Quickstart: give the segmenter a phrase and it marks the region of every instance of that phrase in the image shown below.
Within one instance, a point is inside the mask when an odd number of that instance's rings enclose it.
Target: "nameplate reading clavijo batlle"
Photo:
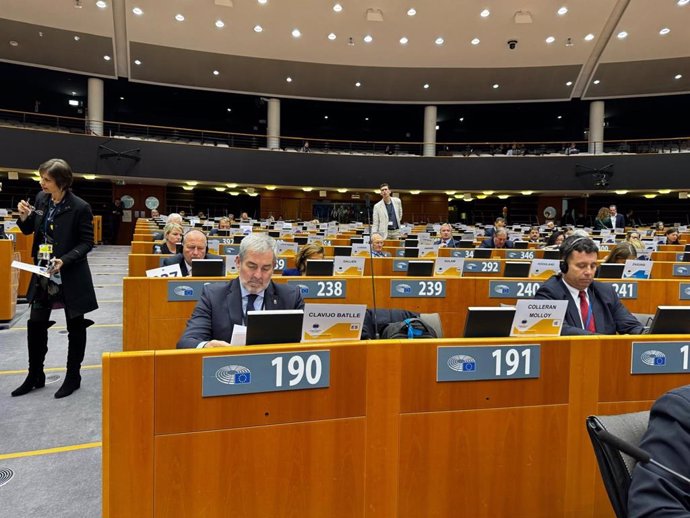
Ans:
[[[437,382],[523,379],[540,377],[540,345],[535,344],[527,345],[456,346],[442,346],[437,348]]]
[[[314,350],[312,351],[293,351],[282,353],[244,354],[204,357],[202,367],[202,397],[208,397],[325,388],[330,386],[330,350]]]

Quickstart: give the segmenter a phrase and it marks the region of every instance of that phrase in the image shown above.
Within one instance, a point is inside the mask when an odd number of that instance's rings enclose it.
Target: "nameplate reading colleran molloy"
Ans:
[[[330,350],[311,350],[309,351],[294,351],[283,353],[250,354],[204,357],[202,365],[202,396],[207,397],[325,388],[330,386]]]
[[[299,288],[303,298],[316,298],[321,299],[338,298],[346,298],[347,280],[307,280],[301,279],[299,280],[291,280],[287,282],[290,284],[296,284]]]
[[[446,281],[430,278],[431,280],[419,280],[415,279],[403,280],[391,280],[390,289],[390,296],[396,298],[441,298],[446,296]]]
[[[204,286],[208,284],[225,283],[229,281],[181,281],[177,280],[168,282],[168,302],[181,301],[195,301],[199,300]]]
[[[437,382],[523,379],[540,377],[540,344],[535,344],[523,345],[469,346],[443,346],[437,348]]]
[[[533,298],[541,286],[541,282],[525,280],[523,281],[512,281],[503,280],[499,281],[489,281],[489,298]]]
[[[680,341],[676,342],[633,342],[631,354],[631,374],[654,374],[685,373],[689,372],[690,341]]]

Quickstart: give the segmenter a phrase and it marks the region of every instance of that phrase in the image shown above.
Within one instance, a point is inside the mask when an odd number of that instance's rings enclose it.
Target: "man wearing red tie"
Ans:
[[[627,309],[620,300],[616,292],[610,284],[594,281],[597,268],[598,246],[589,238],[574,236],[565,240],[561,247],[561,273],[552,277],[542,285],[535,295],[535,299],[568,300],[569,302],[561,335],[616,334],[641,334],[645,328]]]
[[[458,244],[452,236],[452,228],[450,224],[446,223],[446,224],[441,225],[439,233],[441,238],[433,243],[442,247],[456,248]]]

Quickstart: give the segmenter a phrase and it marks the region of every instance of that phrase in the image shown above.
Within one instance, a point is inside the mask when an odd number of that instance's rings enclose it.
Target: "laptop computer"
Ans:
[[[476,259],[486,259],[491,258],[492,253],[492,249],[484,248],[478,248],[474,250],[473,257]]]
[[[509,261],[505,263],[503,277],[518,277],[525,278],[529,276],[529,272],[531,263],[527,262],[513,262]]]
[[[510,336],[512,323],[515,315],[515,307],[468,307],[463,337],[468,338],[477,338],[506,337]]]
[[[410,247],[415,248],[413,247],[418,247],[418,239],[416,238],[413,239],[409,238],[404,240],[404,245],[402,245],[406,248]]]
[[[474,248],[474,241],[472,240],[460,240],[457,245],[456,248]]]
[[[276,231],[272,230],[268,232],[269,237],[275,238],[279,238],[280,236],[280,231]]]
[[[415,247],[413,248],[405,248],[404,251],[404,257],[418,257],[419,255],[419,248]]]
[[[334,267],[334,259],[309,259],[307,261],[305,274],[308,276],[332,276]]]
[[[279,343],[299,343],[301,340],[301,335],[304,312],[303,310],[266,310],[264,311],[251,311],[247,312],[246,345],[276,344]]]
[[[428,277],[433,276],[434,261],[409,261],[408,263],[407,276],[421,276]]]
[[[553,259],[560,260],[561,256],[560,251],[558,250],[544,250],[543,253],[543,259]]]
[[[307,244],[308,240],[308,237],[304,236],[297,236],[293,237],[294,242],[301,246]]]
[[[216,259],[192,259],[192,277],[220,277],[225,276],[225,260],[220,258]]]
[[[599,265],[596,276],[598,278],[621,279],[625,268],[625,263],[603,263]]]
[[[334,246],[334,256],[351,256],[352,254],[352,247],[350,246]]]
[[[362,244],[364,243],[364,239],[363,237],[353,238],[355,237],[351,238],[350,239],[350,243],[353,244]]]
[[[690,306],[658,306],[655,316],[650,327],[649,334],[690,334]]]
[[[529,248],[529,243],[526,241],[516,241],[513,243],[515,249],[525,249]]]

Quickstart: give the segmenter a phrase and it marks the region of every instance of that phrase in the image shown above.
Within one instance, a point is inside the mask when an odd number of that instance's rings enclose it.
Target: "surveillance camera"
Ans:
[[[355,45],[354,40],[354,38],[353,37],[349,37],[348,40],[348,44],[349,46],[353,46]]]
[[[518,41],[514,39],[512,39],[507,41],[507,44],[510,50],[515,50],[518,44]]]

